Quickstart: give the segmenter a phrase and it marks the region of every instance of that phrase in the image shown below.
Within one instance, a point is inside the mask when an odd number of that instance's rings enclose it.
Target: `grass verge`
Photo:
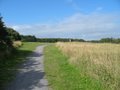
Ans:
[[[26,56],[31,53],[32,53],[33,50],[39,45],[41,44],[38,42],[24,42],[23,45],[24,46],[22,46],[11,55],[13,56],[10,56],[10,57],[3,60],[0,60],[0,90],[4,90],[5,87],[7,83],[13,79],[15,75],[15,73],[17,69],[18,65],[24,61],[25,61]]]
[[[84,75],[84,76],[79,73],[81,73],[80,70],[79,70],[74,66],[70,64],[69,65],[68,58],[69,57],[67,57],[61,53],[61,52],[58,48],[53,45],[48,45],[50,46],[45,47],[45,52],[44,50],[45,56],[45,63],[44,61],[45,65],[45,68],[46,74],[50,87],[54,90],[103,90],[101,86],[101,83],[96,80],[93,78],[89,77],[86,75]]]

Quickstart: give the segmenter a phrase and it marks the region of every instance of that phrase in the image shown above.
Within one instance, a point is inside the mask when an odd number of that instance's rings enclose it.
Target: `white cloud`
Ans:
[[[70,38],[68,37],[75,38],[92,39],[98,39],[104,37],[119,37],[120,35],[120,30],[119,32],[120,26],[120,17],[116,15],[110,14],[93,13],[87,15],[85,14],[77,13],[60,21],[55,23],[49,24],[42,24],[26,25],[19,25],[11,26],[22,34],[31,34],[35,35],[39,37],[63,37]]]

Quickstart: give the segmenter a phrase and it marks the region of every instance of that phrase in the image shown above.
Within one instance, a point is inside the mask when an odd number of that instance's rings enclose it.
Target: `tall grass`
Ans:
[[[20,41],[14,41],[13,43],[13,47],[17,48],[21,46],[22,46],[22,42]]]
[[[62,54],[62,52],[56,47],[54,46],[56,45],[50,45],[46,47],[45,48],[44,52],[45,58],[44,56],[45,62],[44,61],[45,65],[45,70],[46,74],[50,87],[52,87],[52,90],[103,90],[102,86],[101,88],[101,83],[95,79],[94,79],[90,77],[84,76],[80,74],[79,69],[78,69],[74,66],[70,64],[69,65],[68,59],[69,58]]]
[[[105,44],[82,43],[76,43],[78,42],[70,43],[64,43],[60,42],[55,45],[68,57],[69,57],[69,63],[76,66],[79,70],[81,75],[91,77],[101,82],[104,89],[105,90],[120,90],[120,45],[118,44],[109,44],[103,43]]]

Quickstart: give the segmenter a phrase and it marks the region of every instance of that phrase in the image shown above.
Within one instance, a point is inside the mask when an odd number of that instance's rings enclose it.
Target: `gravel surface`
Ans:
[[[8,90],[48,90],[48,83],[44,76],[45,76],[44,68],[43,59],[43,50],[44,46],[38,46],[34,52],[28,57],[27,58],[26,62],[22,64],[16,75],[16,78],[12,81],[14,82],[11,82],[7,89]]]

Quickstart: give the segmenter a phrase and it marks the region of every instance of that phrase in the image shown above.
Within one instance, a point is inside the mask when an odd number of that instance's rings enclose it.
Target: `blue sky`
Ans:
[[[22,34],[26,35],[29,34],[34,35],[38,37],[57,38],[74,38],[93,39],[99,39],[105,37],[116,37],[116,38],[120,37],[120,0],[0,0],[0,12],[6,25],[12,27],[16,30]]]

